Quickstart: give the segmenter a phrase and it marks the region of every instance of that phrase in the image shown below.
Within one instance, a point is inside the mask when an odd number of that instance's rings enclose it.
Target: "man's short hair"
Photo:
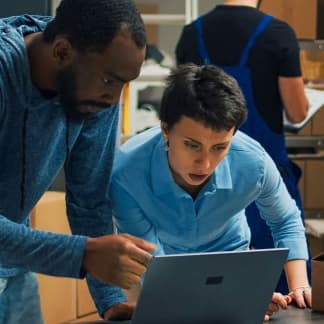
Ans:
[[[62,0],[56,11],[54,19],[49,23],[44,31],[43,35],[45,42],[53,42],[56,36],[61,35],[65,36],[69,40],[73,47],[82,52],[89,51],[102,52],[111,44],[112,40],[118,32],[125,31],[129,33],[131,37],[139,48],[143,48],[146,43],[145,29],[143,21],[139,12],[133,0]]]

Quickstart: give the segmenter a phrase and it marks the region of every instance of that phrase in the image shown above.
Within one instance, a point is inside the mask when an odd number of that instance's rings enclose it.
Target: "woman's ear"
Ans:
[[[166,123],[165,122],[161,122],[161,126],[160,124],[161,127],[163,139],[166,141],[164,142],[168,142],[168,127]]]

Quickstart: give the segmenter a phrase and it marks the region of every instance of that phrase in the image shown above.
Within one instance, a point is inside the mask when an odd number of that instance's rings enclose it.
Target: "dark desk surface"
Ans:
[[[277,313],[271,317],[270,321],[263,323],[272,324],[298,324],[319,323],[324,323],[324,313],[319,313],[313,312],[309,309],[299,309],[295,307],[291,306],[286,310],[281,310]],[[125,324],[132,323],[129,321],[96,321],[92,322],[88,322],[78,323],[79,324],[118,324]]]
[[[281,310],[277,313],[272,316],[269,322],[265,322],[263,323],[273,324],[277,323],[284,324],[297,324],[320,323],[324,323],[324,313],[311,312],[313,311],[309,309],[299,309],[293,306],[289,306],[287,310]]]

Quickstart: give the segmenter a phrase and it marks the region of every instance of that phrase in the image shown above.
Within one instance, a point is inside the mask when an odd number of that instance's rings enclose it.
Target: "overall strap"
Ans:
[[[241,67],[245,66],[248,59],[249,55],[251,49],[255,43],[258,37],[265,29],[269,23],[273,18],[273,17],[269,15],[265,15],[263,19],[261,21],[256,28],[254,32],[250,38],[246,46],[243,51],[240,61],[240,67]]]
[[[202,17],[200,15],[195,22],[196,33],[198,45],[198,49],[201,57],[203,60],[204,64],[212,64],[211,60],[205,47],[203,39],[202,21]]]

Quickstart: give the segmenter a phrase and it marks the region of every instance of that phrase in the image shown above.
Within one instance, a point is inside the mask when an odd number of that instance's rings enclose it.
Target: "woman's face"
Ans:
[[[210,176],[221,161],[227,154],[229,150],[232,137],[234,133],[234,128],[228,131],[226,130],[218,132],[205,126],[201,123],[184,116],[168,131],[166,123],[161,124],[164,140],[169,143],[168,157],[169,165],[175,181],[178,185],[188,192],[191,193],[199,191],[202,186],[207,182]]]

